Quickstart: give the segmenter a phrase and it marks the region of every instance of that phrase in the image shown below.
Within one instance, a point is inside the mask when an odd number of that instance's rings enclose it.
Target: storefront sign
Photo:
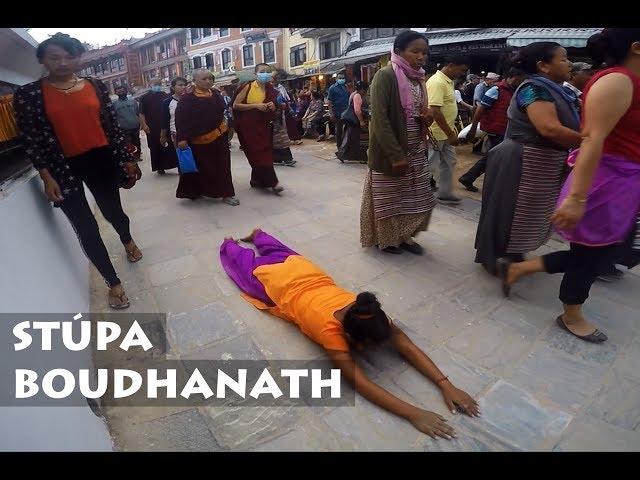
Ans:
[[[487,50],[492,51],[501,51],[507,49],[506,40],[495,42],[480,42],[455,44],[448,44],[432,46],[430,48],[430,53],[453,52],[451,51],[460,52],[471,52]]]

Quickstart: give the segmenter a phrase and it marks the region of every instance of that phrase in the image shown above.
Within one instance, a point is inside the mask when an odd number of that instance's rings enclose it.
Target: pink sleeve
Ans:
[[[362,98],[360,94],[356,92],[353,97],[353,101],[354,111],[361,114],[362,112]]]

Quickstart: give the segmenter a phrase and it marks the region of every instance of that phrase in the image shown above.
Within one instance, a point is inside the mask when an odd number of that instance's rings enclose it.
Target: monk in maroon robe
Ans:
[[[170,95],[161,90],[161,83],[159,79],[151,80],[152,90],[144,94],[139,101],[142,125],[147,137],[148,146],[150,151],[152,170],[162,174],[168,169],[172,169],[177,167],[177,156],[174,148],[169,148],[162,145],[160,141],[160,136],[163,125],[164,116],[163,111],[163,103]]]

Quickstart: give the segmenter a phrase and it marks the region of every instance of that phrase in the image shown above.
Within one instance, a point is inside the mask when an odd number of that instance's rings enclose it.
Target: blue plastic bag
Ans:
[[[191,149],[192,148],[188,147],[185,149],[176,148],[178,160],[178,165],[180,174],[192,173],[199,172]]]

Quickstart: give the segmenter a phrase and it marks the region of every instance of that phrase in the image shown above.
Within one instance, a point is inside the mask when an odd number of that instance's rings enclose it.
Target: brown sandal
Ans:
[[[124,291],[121,293],[116,295],[109,292],[108,297],[109,306],[114,309],[124,309],[129,308],[130,304],[129,300]],[[116,299],[120,302],[118,303],[113,302],[113,299]]]
[[[127,254],[127,258],[129,262],[133,263],[137,262],[143,258],[143,255],[137,245],[134,245],[134,247],[130,249],[125,248],[126,254]]]

